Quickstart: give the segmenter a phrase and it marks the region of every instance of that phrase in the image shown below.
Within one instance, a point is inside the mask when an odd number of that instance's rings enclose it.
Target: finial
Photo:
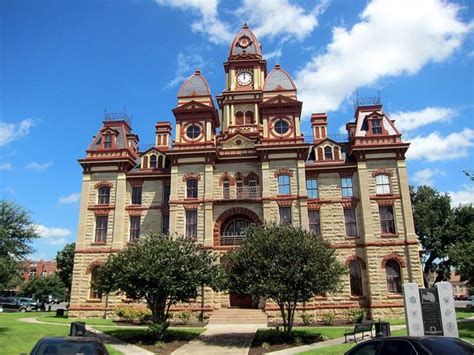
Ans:
[[[241,28],[248,29],[248,26],[246,21],[245,20],[243,27]]]
[[[281,68],[280,64],[275,64],[275,69],[281,69]]]
[[[196,75],[200,75],[201,73],[202,72],[198,69],[196,69],[194,74]]]

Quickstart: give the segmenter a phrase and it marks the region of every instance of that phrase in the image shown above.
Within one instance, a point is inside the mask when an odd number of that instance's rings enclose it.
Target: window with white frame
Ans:
[[[193,209],[194,210],[186,210],[186,237],[188,238],[195,239],[197,235],[197,210]]]
[[[290,176],[286,175],[279,175],[278,178],[278,194],[281,195],[289,195],[290,193]]]
[[[141,217],[139,216],[131,216],[130,219],[130,239],[131,241],[139,239],[140,233],[140,227]]]
[[[344,210],[345,228],[346,232],[346,236],[351,237],[357,237],[358,233],[357,232],[356,213],[354,208],[345,208]]]
[[[319,236],[321,235],[320,220],[320,214],[319,210],[308,210],[309,226],[309,230],[313,233]]]
[[[306,185],[308,196],[308,198],[318,198],[318,180],[315,178],[310,178],[306,180]]]
[[[345,197],[352,197],[353,195],[353,190],[352,177],[342,177],[341,180],[341,188],[342,196]]]
[[[378,175],[375,177],[376,187],[376,193],[379,194],[390,194],[391,192],[390,179],[388,175]]]
[[[283,224],[292,224],[292,214],[291,207],[279,207],[280,223]]]

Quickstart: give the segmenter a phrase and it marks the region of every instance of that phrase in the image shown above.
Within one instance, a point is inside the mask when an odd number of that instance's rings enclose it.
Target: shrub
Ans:
[[[314,318],[314,316],[305,312],[302,312],[300,315],[301,318],[304,324],[304,325],[308,325],[312,323]]]
[[[357,323],[361,323],[364,318],[365,313],[363,309],[349,309],[347,312],[347,316],[349,323],[353,323],[351,324]]]
[[[155,323],[149,326],[148,331],[149,334],[153,337],[157,339],[162,339],[164,335],[164,334],[168,327],[168,323],[166,322],[161,322],[159,323]]]
[[[143,323],[148,321],[151,317],[151,311],[146,308],[139,308],[127,306],[122,306],[124,307],[119,307],[115,308],[115,314],[122,320],[128,322],[138,322]]]
[[[177,315],[177,318],[181,320],[183,324],[187,324],[191,318],[192,314],[192,312],[190,311],[183,311]]]
[[[322,315],[323,324],[324,323],[326,325],[331,325],[333,322],[335,318],[335,316],[334,312],[329,312]]]

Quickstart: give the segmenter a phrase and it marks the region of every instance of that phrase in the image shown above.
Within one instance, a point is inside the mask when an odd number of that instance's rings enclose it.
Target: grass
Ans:
[[[66,336],[70,332],[68,327],[55,324],[38,324],[26,323],[19,320],[22,318],[26,318],[41,315],[39,316],[47,315],[47,313],[0,313],[0,345],[0,354],[5,355],[25,353],[29,353],[40,338],[47,336]],[[107,345],[107,348],[110,354],[117,355],[122,354]]]
[[[461,319],[465,319],[474,316],[474,309],[472,308],[467,308],[465,309],[456,309],[456,315],[458,320]]]

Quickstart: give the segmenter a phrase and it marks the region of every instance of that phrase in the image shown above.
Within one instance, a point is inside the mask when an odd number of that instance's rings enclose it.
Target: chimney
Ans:
[[[132,151],[136,153],[138,150],[138,142],[139,140],[138,135],[134,134],[127,134],[127,142],[128,146]]]
[[[172,127],[170,122],[157,122],[155,126],[156,131],[155,129],[156,137],[155,146],[160,147],[164,147],[168,148],[169,147],[171,142],[170,143],[171,131]]]
[[[313,113],[311,117],[311,125],[312,127],[314,140],[315,142],[323,140],[328,137],[327,136],[327,115],[324,113]]]

